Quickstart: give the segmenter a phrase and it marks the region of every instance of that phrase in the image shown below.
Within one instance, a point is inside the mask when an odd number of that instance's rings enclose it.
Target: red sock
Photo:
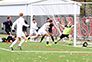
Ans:
[[[5,42],[9,43],[6,39]]]

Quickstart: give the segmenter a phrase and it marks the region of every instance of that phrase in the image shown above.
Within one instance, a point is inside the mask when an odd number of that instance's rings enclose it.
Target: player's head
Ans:
[[[9,16],[7,18],[9,22],[11,20],[11,16]]]
[[[50,25],[53,21],[51,20],[49,21]]]
[[[18,14],[20,15],[18,16],[23,17],[23,13],[22,12]]]
[[[33,23],[37,22],[36,21],[36,19],[33,19]]]
[[[50,18],[47,18],[48,23],[50,20]]]

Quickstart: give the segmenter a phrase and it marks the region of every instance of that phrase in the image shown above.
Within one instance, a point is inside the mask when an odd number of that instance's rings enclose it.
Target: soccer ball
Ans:
[[[84,42],[83,45],[83,47],[87,47],[88,43],[86,42]]]
[[[90,20],[88,18],[86,21],[87,25]]]

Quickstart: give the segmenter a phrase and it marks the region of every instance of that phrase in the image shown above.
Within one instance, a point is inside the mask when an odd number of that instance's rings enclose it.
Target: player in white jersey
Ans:
[[[35,19],[33,19],[33,22],[31,24],[30,35],[30,36],[29,35],[26,41],[27,42],[29,38],[30,40],[30,37],[32,37],[33,34],[37,34],[37,31],[36,30],[38,29],[37,24]]]
[[[30,37],[36,39],[41,35],[47,36],[47,41],[46,46],[50,46],[49,41],[49,34],[50,34],[48,30],[49,27],[50,29],[49,25],[53,22],[52,21],[51,19],[48,23],[46,23],[41,27],[36,35],[37,36]]]
[[[31,27],[30,26],[24,23],[23,13],[18,14],[21,16],[14,22],[12,27],[12,31],[14,31],[14,26],[17,25],[17,31],[16,36],[17,34],[17,39],[11,44],[10,49],[13,50],[13,46],[19,41],[22,36],[23,38],[23,39],[19,44],[17,47],[21,50],[22,50],[21,47],[21,45],[25,42],[26,38],[25,35],[22,30],[23,25],[27,27]]]

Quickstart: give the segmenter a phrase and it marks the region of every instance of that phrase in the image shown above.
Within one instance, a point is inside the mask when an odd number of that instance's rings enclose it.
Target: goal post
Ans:
[[[55,17],[53,16],[57,15],[73,15],[74,19],[73,22],[74,20],[74,39],[73,37],[74,43],[75,48],[76,46],[76,17],[78,16],[75,16],[79,13],[76,13],[77,11],[76,12],[77,8],[78,2],[58,2],[54,3],[43,3],[31,4],[31,21],[32,22],[33,15],[34,15],[36,14],[32,14],[33,13],[32,10],[33,12],[33,7],[37,8],[38,6],[43,13],[44,11],[44,14],[42,15],[48,15],[46,16],[51,17],[52,15],[52,18],[55,20],[52,20],[56,23]],[[73,13],[66,12],[69,10],[69,8],[65,8],[67,9],[63,12],[64,11],[60,12],[62,11],[58,8],[62,8],[60,7],[63,6],[65,5],[65,7],[68,5],[73,5],[73,10],[72,8],[73,12],[72,10]],[[56,11],[57,9],[58,12],[53,11],[55,10],[54,6],[55,7],[57,7]],[[60,29],[57,28],[59,32],[60,34]],[[64,6],[62,9],[63,11]],[[56,26],[54,27],[57,27],[57,23]],[[54,8],[54,10],[52,9]],[[41,8],[42,7],[44,8]],[[48,8],[48,9],[47,10],[47,8]],[[70,7],[70,9],[71,9],[71,8]],[[34,8],[34,10],[35,10],[35,9]],[[38,8],[38,10],[39,10],[39,9]],[[65,13],[64,14],[64,12],[65,12]],[[47,14],[47,13],[48,13],[49,14]]]

